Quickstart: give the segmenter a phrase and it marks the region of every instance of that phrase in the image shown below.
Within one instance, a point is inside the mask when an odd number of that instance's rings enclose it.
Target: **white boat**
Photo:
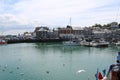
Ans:
[[[94,47],[98,46],[98,42],[94,41],[92,41],[91,43],[90,41],[90,46]]]
[[[120,41],[119,41],[115,43],[116,46],[120,46]]]
[[[80,42],[80,45],[83,46],[90,46],[90,42],[88,42],[85,40],[84,40]]]
[[[90,46],[97,47],[107,47],[109,44],[109,42],[102,40],[98,41],[99,42],[94,41],[90,42]]]
[[[63,45],[74,46],[80,45],[80,42],[75,40],[71,40],[73,41],[65,41],[64,40]]]

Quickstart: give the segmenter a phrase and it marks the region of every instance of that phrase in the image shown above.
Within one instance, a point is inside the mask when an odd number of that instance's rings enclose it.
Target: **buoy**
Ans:
[[[20,67],[17,67],[18,70]]]
[[[1,71],[6,71],[4,69]]]
[[[49,74],[49,71],[46,71],[47,74]]]
[[[65,66],[65,64],[62,65]]]

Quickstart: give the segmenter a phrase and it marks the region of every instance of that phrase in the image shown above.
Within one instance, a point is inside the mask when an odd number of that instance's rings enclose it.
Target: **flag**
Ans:
[[[101,80],[103,79],[103,77],[100,71],[98,74],[98,79]]]
[[[103,75],[105,78],[106,74],[106,69],[104,69],[103,71]]]
[[[96,79],[97,80],[98,80],[98,76],[99,70],[98,67],[95,75]]]

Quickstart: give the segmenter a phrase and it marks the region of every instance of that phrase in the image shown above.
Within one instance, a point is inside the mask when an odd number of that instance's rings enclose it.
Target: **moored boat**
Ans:
[[[98,41],[99,42],[94,41],[90,42],[90,46],[95,47],[107,47],[109,44],[109,42],[102,40]]]
[[[3,39],[0,39],[0,45],[3,44],[7,44],[7,41]]]
[[[80,40],[77,38],[72,38],[72,39],[68,41],[63,41],[63,43],[62,41],[63,45],[72,46],[79,46],[80,44]]]
[[[90,42],[88,42],[85,40],[84,40],[80,42],[80,45],[83,46],[90,46]]]
[[[119,41],[115,43],[116,46],[120,46],[120,41]]]
[[[73,46],[77,46],[80,45],[80,41],[76,40],[71,40],[69,41],[65,41],[64,40],[63,45]]]

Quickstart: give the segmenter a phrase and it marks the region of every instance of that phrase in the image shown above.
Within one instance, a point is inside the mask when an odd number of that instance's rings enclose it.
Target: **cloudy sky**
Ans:
[[[34,31],[35,27],[43,25],[44,26],[48,26],[51,28],[55,27],[55,28],[60,26],[63,27],[69,24],[70,17],[71,19],[71,25],[74,26],[79,26],[81,27],[88,26],[92,25],[96,23],[105,24],[115,21],[120,22],[120,0],[0,0],[0,34],[15,34],[22,33],[26,31]]]

